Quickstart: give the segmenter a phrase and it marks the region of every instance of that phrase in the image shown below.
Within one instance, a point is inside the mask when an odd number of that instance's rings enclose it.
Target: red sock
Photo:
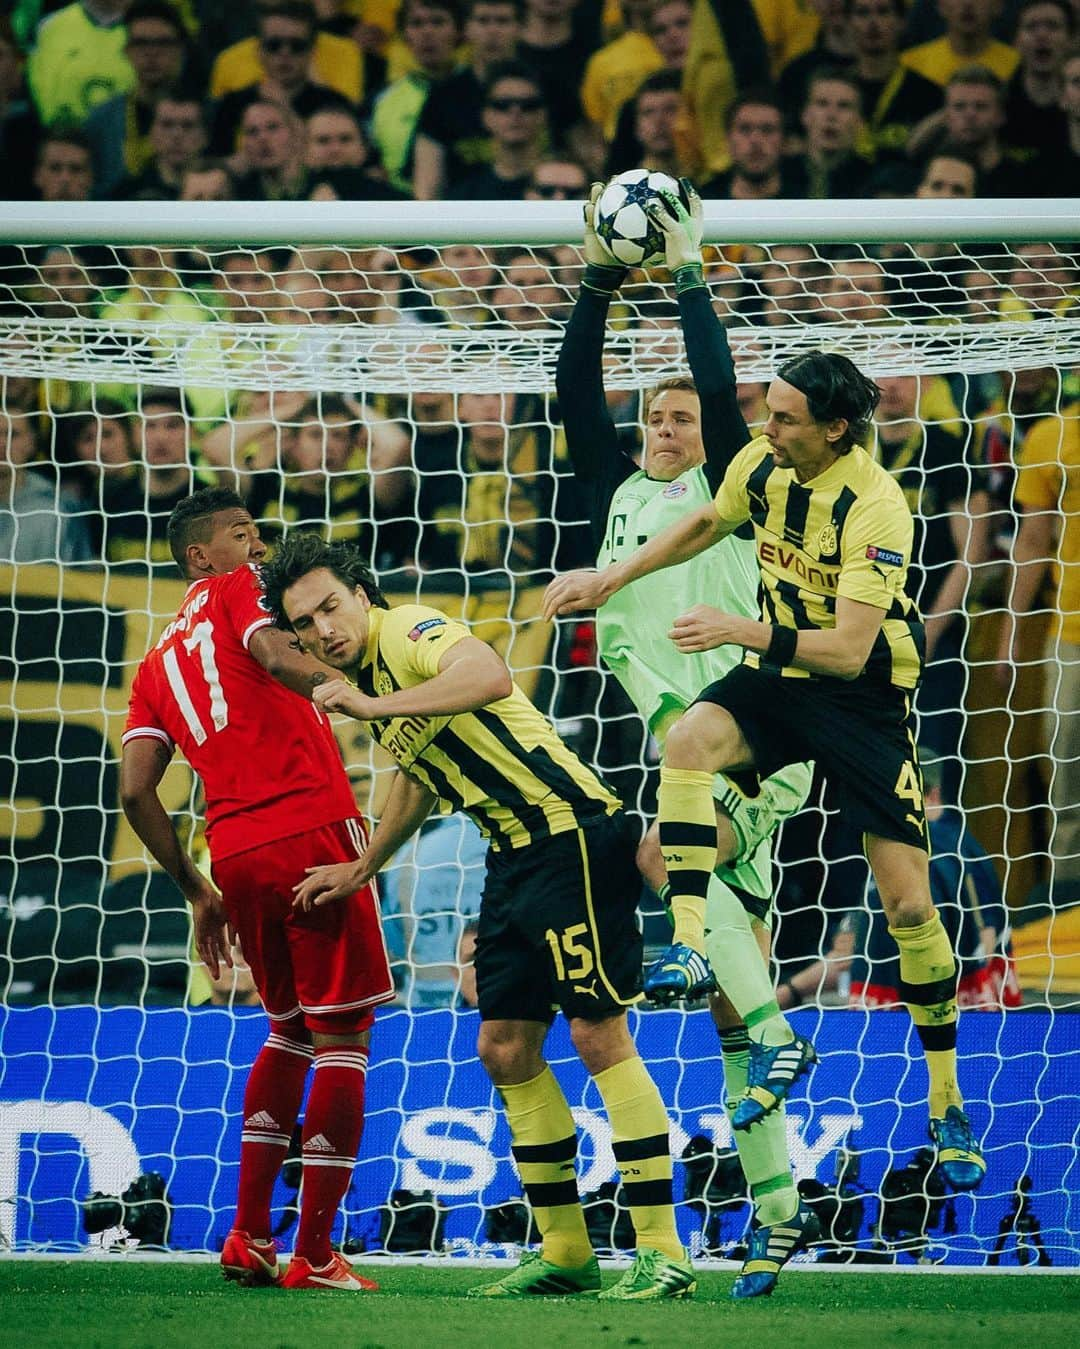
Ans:
[[[313,1082],[306,1109],[303,1138],[303,1185],[300,1220],[294,1253],[307,1259],[314,1268],[324,1267],[331,1259],[330,1236],[339,1205],[349,1185],[358,1152],[363,1126],[367,1049],[357,1045],[336,1045],[315,1050]]]
[[[244,1094],[238,1203],[234,1226],[256,1238],[269,1239],[271,1231],[270,1205],[273,1186],[284,1160],[300,1109],[307,1073],[312,1057],[312,1046],[273,1030],[253,1063]]]

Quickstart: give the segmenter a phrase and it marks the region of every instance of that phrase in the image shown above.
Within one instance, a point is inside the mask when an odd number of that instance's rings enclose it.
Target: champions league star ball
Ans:
[[[682,198],[679,182],[668,175],[643,169],[635,169],[618,174],[608,182],[596,206],[595,225],[597,234],[604,245],[617,261],[631,267],[646,267],[662,264],[664,260],[664,240],[662,232],[649,220],[645,208],[660,190],[667,190]]]

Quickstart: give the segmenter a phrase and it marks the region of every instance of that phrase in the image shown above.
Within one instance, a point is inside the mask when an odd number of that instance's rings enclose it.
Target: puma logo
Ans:
[[[596,990],[598,980],[594,978],[589,985],[573,985],[573,992],[585,995],[598,999],[598,994]]]

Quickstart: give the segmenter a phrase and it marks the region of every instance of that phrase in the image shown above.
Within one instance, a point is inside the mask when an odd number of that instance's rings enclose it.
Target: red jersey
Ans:
[[[202,782],[206,801],[207,839],[214,861],[272,842],[359,815],[329,720],[313,704],[276,681],[247,650],[254,633],[272,622],[265,608],[256,566],[248,565],[226,574],[192,582],[178,613],[140,665],[133,682],[123,743],[137,737],[152,737],[180,750]]]

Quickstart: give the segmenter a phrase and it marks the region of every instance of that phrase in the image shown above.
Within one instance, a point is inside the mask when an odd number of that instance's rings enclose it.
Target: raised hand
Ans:
[[[704,227],[704,209],[702,200],[688,178],[682,178],[679,182],[686,199],[686,204],[672,191],[662,191],[646,209],[650,219],[664,234],[666,267],[674,273],[680,268],[690,265],[702,266],[701,250]]]
[[[587,264],[583,284],[589,289],[609,294],[613,293],[622,283],[628,270],[607,248],[598,236],[595,226],[597,205],[605,187],[603,182],[595,182],[590,186],[589,196],[583,207],[584,225],[583,253]]]

